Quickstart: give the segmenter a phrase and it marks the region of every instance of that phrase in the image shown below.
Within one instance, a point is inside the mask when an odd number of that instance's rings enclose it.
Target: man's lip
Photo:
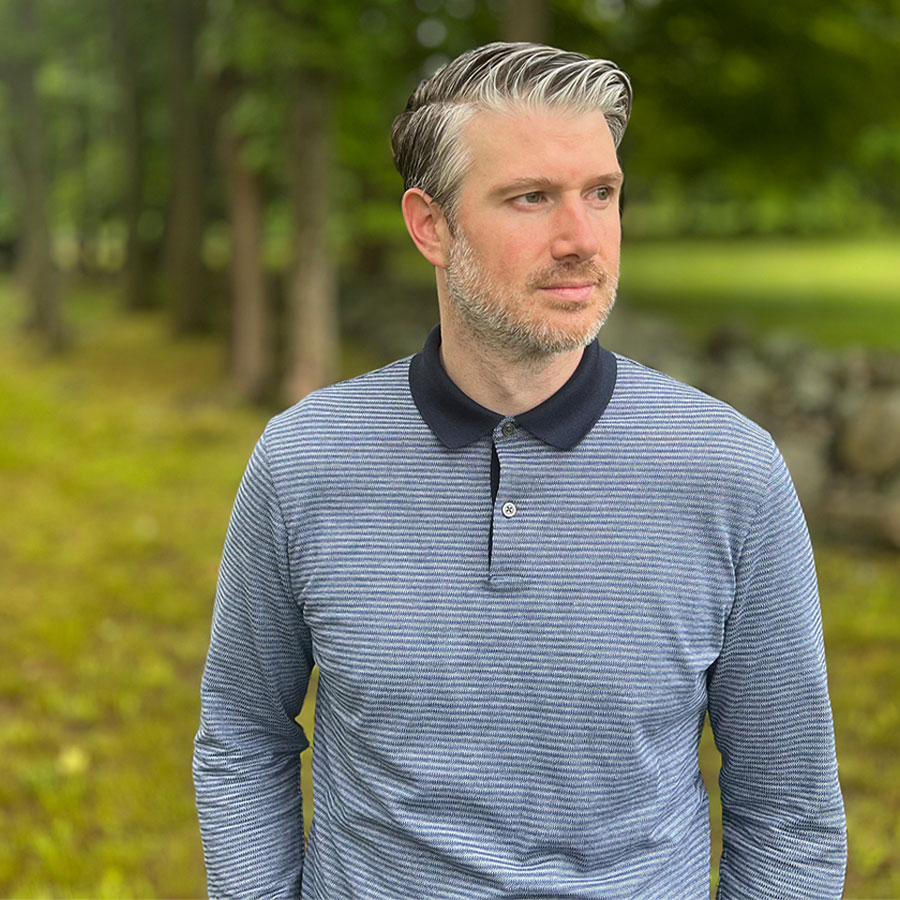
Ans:
[[[540,289],[547,294],[553,295],[559,299],[570,301],[583,301],[588,300],[591,296],[596,285],[593,281],[588,283],[581,283],[555,284],[542,286]]]

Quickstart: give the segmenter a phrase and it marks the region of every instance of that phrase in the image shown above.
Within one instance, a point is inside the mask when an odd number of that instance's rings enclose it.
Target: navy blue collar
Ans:
[[[577,368],[569,379],[557,392],[537,406],[514,417],[516,422],[545,443],[563,450],[571,449],[581,441],[601,417],[612,395],[616,379],[616,362],[614,354],[601,347],[595,339],[585,350]],[[466,395],[448,376],[440,360],[440,328],[439,324],[429,334],[422,351],[412,358],[409,369],[409,382],[413,398],[422,417],[442,443],[450,449],[461,448],[488,434],[506,417],[482,406]]]

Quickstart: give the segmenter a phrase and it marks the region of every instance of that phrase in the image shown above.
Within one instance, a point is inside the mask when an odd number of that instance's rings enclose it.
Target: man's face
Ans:
[[[613,304],[619,269],[620,227],[618,204],[622,178],[611,133],[601,112],[580,114],[546,110],[509,113],[481,110],[465,126],[463,136],[474,159],[462,185],[446,266],[448,297],[462,321],[479,340],[507,357],[524,358],[574,350],[588,344],[596,335]]]

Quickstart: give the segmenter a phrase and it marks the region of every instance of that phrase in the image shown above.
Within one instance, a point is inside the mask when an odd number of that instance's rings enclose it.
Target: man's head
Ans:
[[[613,63],[538,44],[497,42],[467,51],[441,68],[429,79],[421,83],[410,97],[405,110],[394,121],[391,138],[395,164],[404,181],[404,189],[419,188],[439,204],[452,229],[461,184],[472,157],[462,138],[463,125],[479,110],[505,111],[551,109],[575,113],[600,111],[606,119],[616,148],[624,135],[631,109],[632,94],[628,76]]]
[[[464,54],[418,88],[394,128],[395,157],[408,186],[403,199],[404,218],[416,246],[435,267],[444,334],[464,335],[509,360],[543,357],[580,348],[594,338],[613,304],[618,276],[620,228],[618,209],[622,178],[615,149],[627,122],[631,97],[627,76],[610,63],[532,44],[496,44]]]

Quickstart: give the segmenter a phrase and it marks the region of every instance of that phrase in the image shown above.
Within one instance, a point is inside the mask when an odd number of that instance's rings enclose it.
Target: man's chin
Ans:
[[[571,328],[553,328],[549,327],[523,330],[515,341],[516,349],[524,351],[524,355],[535,356],[548,356],[571,352],[582,349],[591,343],[599,332],[602,322],[594,321],[590,326],[575,329]]]
[[[553,349],[547,352],[564,352],[583,348],[592,342],[597,336],[607,318],[612,306],[611,302],[599,315],[596,307],[591,310],[591,314],[586,320],[582,317],[586,311],[582,304],[567,304],[563,307],[557,307],[564,320],[568,314],[581,313],[582,321],[547,322],[544,328],[534,332],[536,342]]]

